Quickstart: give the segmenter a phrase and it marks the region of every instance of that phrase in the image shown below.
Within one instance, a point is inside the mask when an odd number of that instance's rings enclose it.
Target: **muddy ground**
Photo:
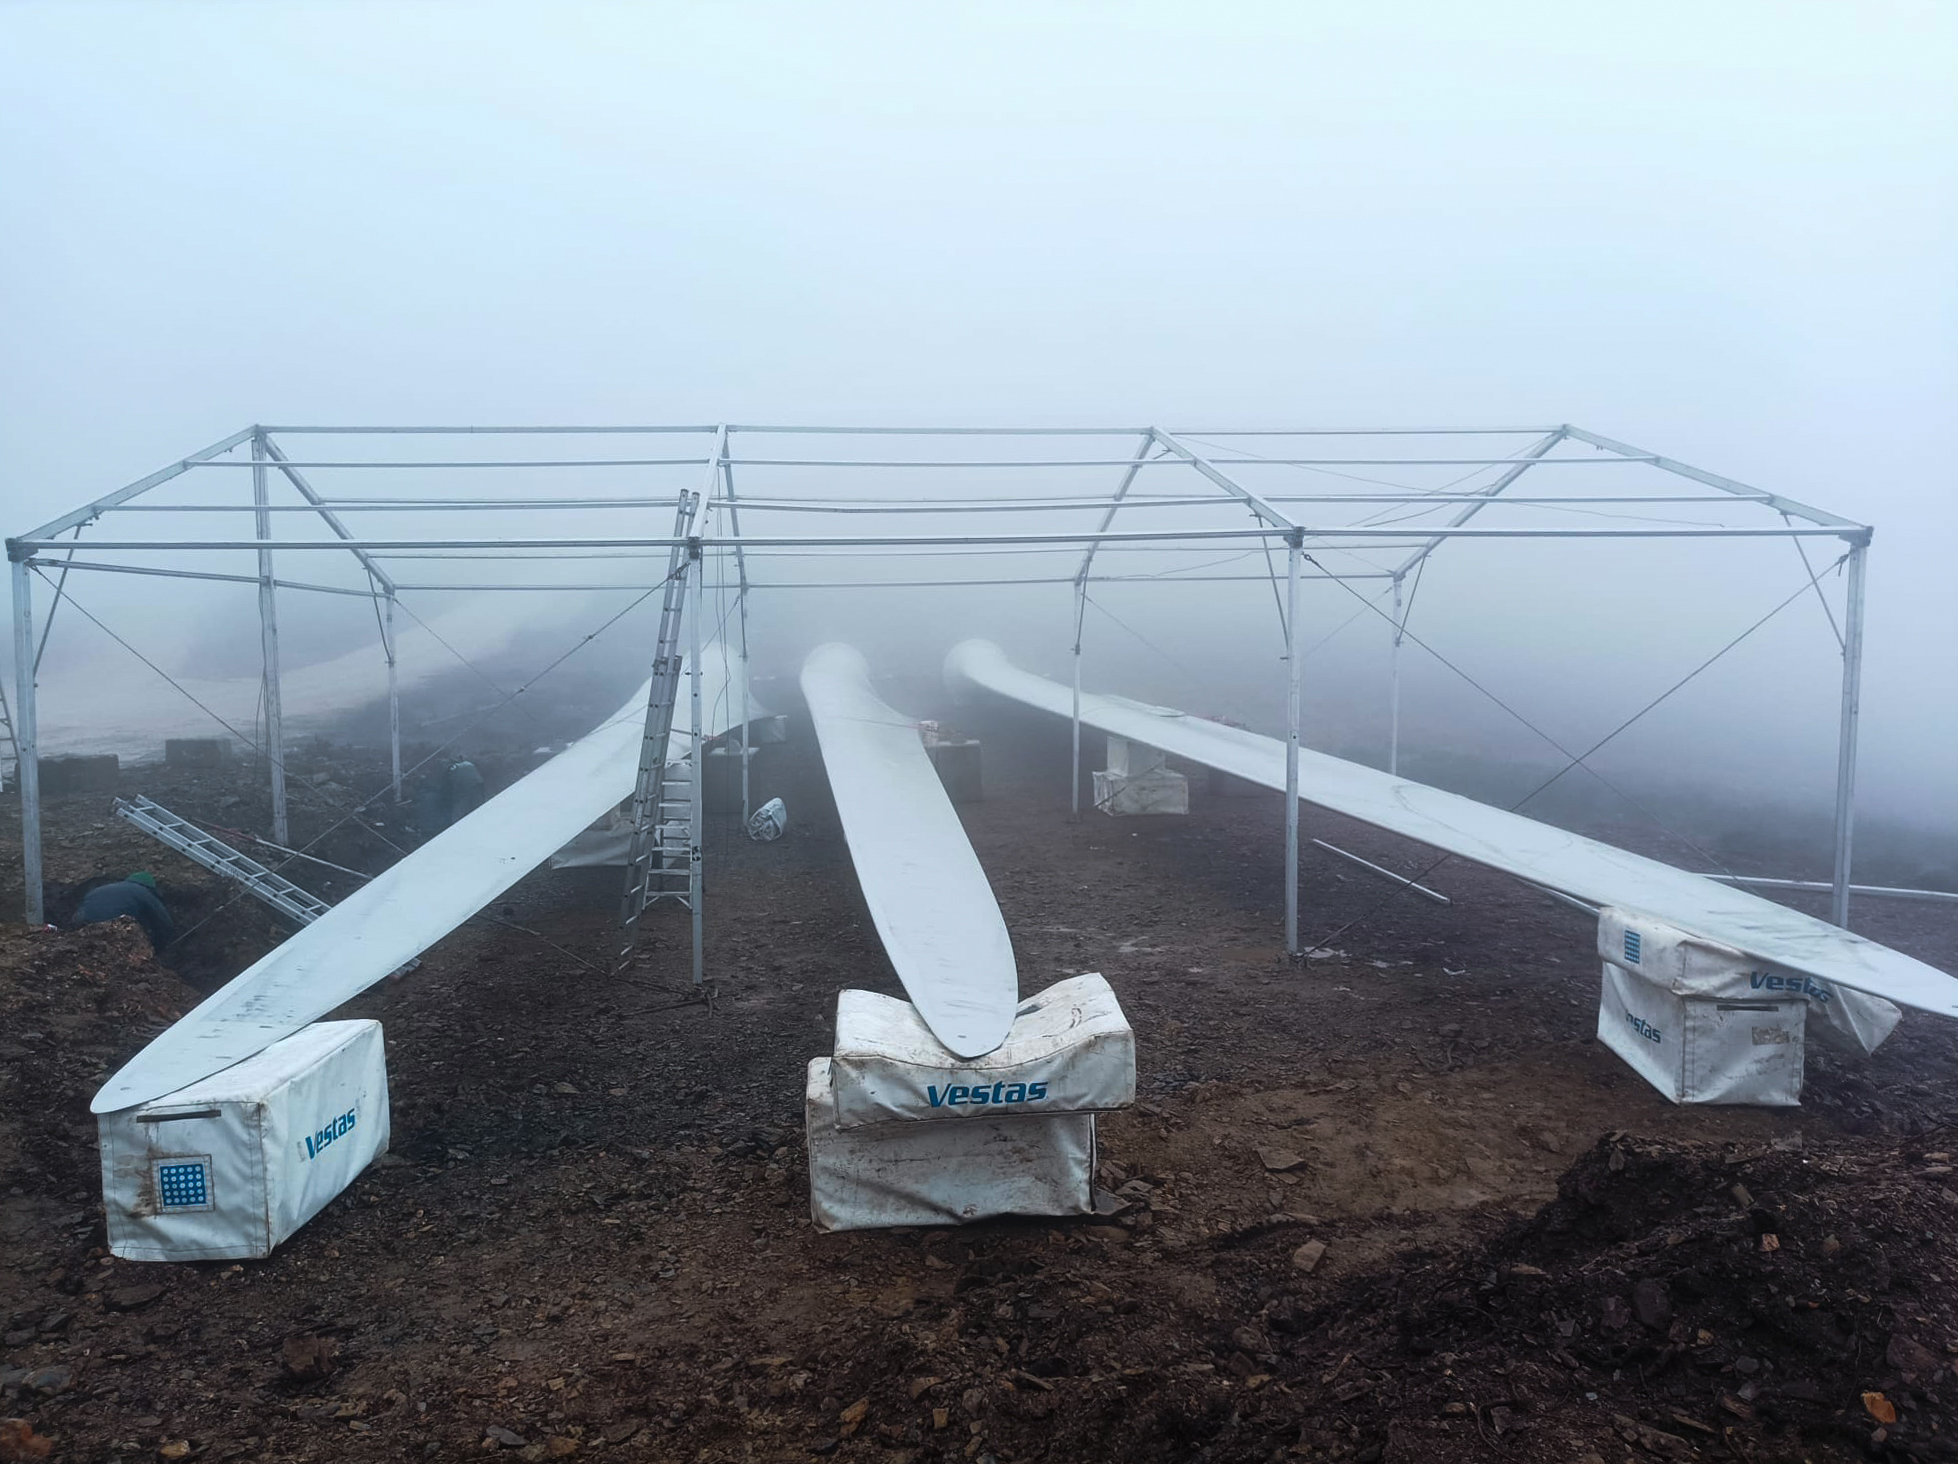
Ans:
[[[1596,1043],[1594,933],[1585,918],[1498,877],[1450,863],[1429,878],[1456,903],[1428,905],[1307,847],[1301,900],[1317,958],[1295,967],[1279,949],[1279,800],[1196,794],[1187,819],[1067,819],[1064,729],[960,712],[986,740],[987,798],[963,811],[1014,935],[1024,992],[1084,969],[1107,974],[1139,1033],[1141,1102],[1101,1123],[1102,1181],[1125,1208],[1096,1221],[990,1223],[959,1230],[820,1235],[809,1225],[800,1113],[803,1064],[827,1050],[838,988],[897,989],[862,912],[812,742],[803,734],[757,759],[756,794],[785,797],[792,827],[781,843],[750,846],[722,819],[709,841],[708,1004],[688,988],[683,916],[665,913],[639,966],[610,977],[616,873],[538,872],[491,912],[536,934],[477,921],[347,1010],[386,1023],[394,1150],[267,1262],[163,1266],[106,1257],[88,1099],[101,1079],[211,983],[240,969],[277,937],[269,919],[77,795],[50,807],[49,882],[55,910],[92,876],[155,869],[190,934],[161,966],[132,929],[0,934],[0,1408],[0,1458],[401,1459],[489,1455],[667,1460],[1337,1460],[1958,1459],[1958,1063],[1949,1028],[1916,1016],[1868,1063],[1811,1049],[1803,1107],[1776,1111],[1673,1108]],[[340,748],[296,764],[295,839],[312,840],[379,783],[373,756]],[[136,770],[123,785],[218,825],[265,827],[254,777]],[[1958,969],[1958,922],[1944,907],[1863,902],[1858,927],[1947,969]],[[411,841],[390,812],[339,826],[315,852],[369,870]],[[1430,861],[1363,828],[1318,815],[1309,830],[1408,873]]]

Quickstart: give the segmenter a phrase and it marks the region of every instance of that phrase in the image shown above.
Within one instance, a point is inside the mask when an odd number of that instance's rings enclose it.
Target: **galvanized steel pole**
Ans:
[[[1860,715],[1860,691],[1864,626],[1865,562],[1869,540],[1853,543],[1848,553],[1838,760],[1834,822],[1834,856],[1830,920],[1839,927],[1848,929],[1857,744]]]
[[[270,772],[273,842],[290,844],[285,777],[277,619],[272,550],[262,544],[257,551],[262,658],[262,680],[266,720],[266,749]],[[269,502],[265,441],[261,431],[252,435],[255,537],[262,542],[271,538],[271,517],[265,510]]]
[[[1390,729],[1387,772],[1397,776],[1400,718],[1400,664],[1401,648],[1404,635],[1404,613],[1402,593],[1402,576],[1396,573],[1392,585],[1394,610],[1393,623],[1394,628],[1390,646]]]
[[[402,769],[396,635],[394,621],[395,597],[390,592],[385,601],[383,637],[387,666],[387,675],[392,798],[397,805],[402,801]]]
[[[15,736],[17,759],[17,780],[21,802],[22,860],[25,922],[32,927],[46,922],[43,904],[42,817],[38,771],[38,748],[32,610],[31,569],[27,563],[18,559],[11,564],[16,677]]]
[[[745,586],[738,591],[737,602],[739,612],[740,662],[741,784],[741,821],[744,832],[751,816],[750,801],[750,775],[749,766],[751,755],[748,648],[748,622],[747,591]]]
[[[701,631],[703,562],[697,539],[689,551],[691,640],[690,671],[692,789],[689,848],[689,874],[693,983],[698,986],[704,981],[703,872],[704,784],[707,772],[702,697],[702,636]]]
[[[1078,578],[1075,583],[1075,621],[1072,654],[1071,770],[1070,784],[1071,818],[1078,821],[1080,815],[1081,751],[1081,659],[1085,604],[1085,583]]]
[[[1288,956],[1297,957],[1300,953],[1298,926],[1299,838],[1299,765],[1301,708],[1301,673],[1298,643],[1299,586],[1303,555],[1302,536],[1295,530],[1289,542],[1285,643],[1288,678],[1284,875],[1285,881],[1285,946]]]

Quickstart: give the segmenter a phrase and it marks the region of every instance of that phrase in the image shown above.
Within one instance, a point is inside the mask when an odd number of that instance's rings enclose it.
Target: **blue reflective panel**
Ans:
[[[156,1171],[161,1208],[168,1209],[200,1208],[209,1205],[208,1168],[201,1162],[161,1164]]]

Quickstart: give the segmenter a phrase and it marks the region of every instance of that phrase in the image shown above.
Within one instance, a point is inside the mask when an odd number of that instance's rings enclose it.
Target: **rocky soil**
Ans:
[[[278,936],[268,916],[78,796],[50,808],[51,909],[98,876],[154,869],[190,936],[158,962],[131,928],[0,933],[0,1461],[186,1459],[994,1460],[1801,1460],[1958,1458],[1958,1064],[1948,1028],[1911,1016],[1873,1061],[1850,1064],[1812,1045],[1803,1107],[1776,1111],[1672,1108],[1594,1041],[1597,976],[1585,919],[1499,878],[1451,864],[1429,877],[1455,904],[1426,905],[1308,848],[1302,897],[1316,958],[1295,967],[1278,950],[1278,802],[1204,794],[1186,819],[1067,821],[1064,730],[957,713],[986,743],[988,798],[962,810],[1014,934],[1026,992],[1083,969],[1107,974],[1139,1032],[1142,1102],[1101,1124],[1103,1217],[828,1236],[809,1226],[799,1113],[803,1064],[827,1049],[838,988],[896,989],[861,908],[812,744],[768,748],[755,787],[789,803],[789,836],[759,847],[719,820],[709,841],[708,994],[687,984],[683,919],[662,920],[637,967],[610,977],[616,874],[539,871],[491,911],[348,1009],[386,1023],[394,1150],[267,1262],[164,1266],[106,1256],[87,1098],[117,1062]],[[412,840],[387,805],[342,821],[383,777],[371,754],[330,748],[296,762],[295,839],[348,868],[377,869]],[[253,780],[135,769],[124,784],[212,824],[264,828]],[[1958,968],[1958,923],[1941,907],[1865,904],[1861,928],[1948,969]],[[1366,830],[1320,816],[1311,831],[1408,873],[1429,861]],[[337,899],[349,877],[287,870]]]

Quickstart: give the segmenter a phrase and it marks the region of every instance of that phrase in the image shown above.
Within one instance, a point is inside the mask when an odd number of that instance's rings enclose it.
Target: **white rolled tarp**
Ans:
[[[591,733],[409,854],[277,947],[162,1033],[109,1080],[90,1104],[98,1115],[150,1101],[240,1062],[337,1008],[414,958],[484,908],[634,789],[649,688],[643,685],[633,698]],[[702,652],[703,708],[723,708],[709,735],[726,728],[726,677],[740,674],[740,664],[713,647]]]
[[[1008,932],[989,883],[922,742],[916,721],[890,709],[871,691],[865,659],[848,645],[830,644],[815,649],[804,663],[801,680],[843,830],[866,904],[892,967],[932,1034],[958,1057],[976,1058],[1000,1046],[1013,1024],[1018,996],[1017,970]]]
[[[1329,755],[1300,749],[1298,761],[1300,799],[1597,906],[1636,911],[1733,949],[1768,965],[1945,1017],[1958,1016],[1958,980],[1914,958],[1759,896],[1520,815]],[[1126,697],[1081,693],[1081,722],[1114,736],[1129,738],[1284,793],[1286,748],[1280,740]],[[996,644],[971,639],[953,648],[945,666],[947,682],[992,693],[1066,719],[1071,715],[1072,689],[1014,667]]]

